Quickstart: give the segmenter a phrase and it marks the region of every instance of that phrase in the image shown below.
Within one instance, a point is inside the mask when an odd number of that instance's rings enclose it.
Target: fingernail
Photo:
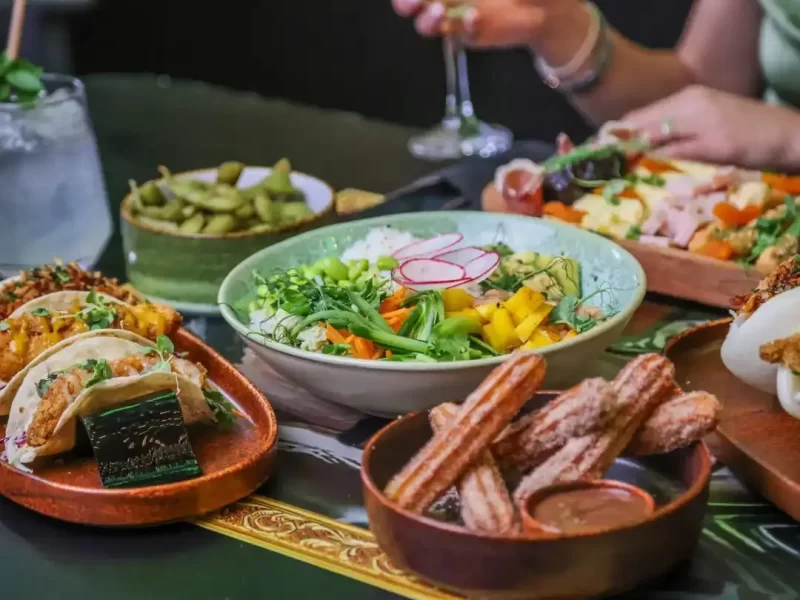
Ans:
[[[475,32],[476,24],[478,15],[478,11],[473,7],[468,8],[463,16],[463,23],[464,29],[467,33],[471,34]]]

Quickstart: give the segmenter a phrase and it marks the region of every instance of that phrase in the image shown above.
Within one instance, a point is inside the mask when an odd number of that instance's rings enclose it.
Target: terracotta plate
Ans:
[[[748,386],[729,372],[721,361],[720,348],[727,333],[731,319],[723,319],[693,328],[672,339],[666,349],[666,355],[675,363],[678,381],[685,389],[702,389],[717,395],[723,406],[721,420],[716,434],[711,441],[715,454],[741,479],[755,491],[767,498],[795,519],[800,519],[800,422],[782,410],[776,397]]]
[[[235,426],[229,430],[204,426],[189,427],[191,443],[204,475],[198,478],[164,485],[110,490],[101,486],[96,463],[93,457],[67,456],[45,463],[33,473],[26,473],[0,462],[0,493],[15,502],[42,514],[66,521],[90,525],[115,526],[132,526],[151,525],[193,517],[219,509],[252,493],[268,479],[274,462],[278,427],[273,410],[266,398],[225,359],[184,328],[172,337],[177,350],[187,352],[189,359],[203,364],[207,369],[210,378],[247,418],[238,418]],[[5,423],[0,428],[0,436],[5,436]]]
[[[386,500],[381,491],[388,481],[432,435],[426,413],[416,413],[396,420],[375,435],[365,447],[361,473],[370,527],[382,549],[396,565],[417,575],[434,585],[471,597],[546,599],[595,597],[622,592],[660,575],[692,555],[701,531],[710,475],[710,455],[703,443],[666,455],[639,460],[620,459],[606,477],[633,484],[649,492],[657,502],[656,513],[646,521],[629,527],[596,533],[547,539],[523,538],[512,539],[471,533],[459,526],[414,514],[398,508]],[[534,401],[539,403],[553,397],[541,392]]]

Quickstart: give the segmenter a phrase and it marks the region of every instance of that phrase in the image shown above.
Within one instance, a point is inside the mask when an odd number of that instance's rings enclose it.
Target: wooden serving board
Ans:
[[[705,390],[716,395],[722,404],[722,417],[716,433],[710,442],[716,455],[749,487],[772,502],[800,522],[800,420],[793,418],[781,408],[776,397],[750,387],[727,370],[720,357],[720,349],[732,319],[723,319],[698,326],[674,337],[667,345],[665,353],[675,364],[678,383],[687,390]]]
[[[203,472],[199,478],[162,485],[122,489],[105,489],[101,485],[96,462],[93,457],[78,457],[70,455],[42,461],[32,473],[26,473],[0,462],[0,494],[23,506],[50,517],[81,524],[107,526],[133,526],[152,525],[194,517],[214,511],[250,495],[266,481],[271,473],[277,449],[278,424],[273,409],[260,391],[219,354],[185,329],[180,329],[173,338],[176,350],[186,352],[188,359],[204,365],[212,382],[217,386],[246,418],[239,416],[231,429],[209,426],[193,426],[188,428],[192,447]],[[5,422],[0,427],[0,436],[5,437]]]
[[[645,244],[631,240],[613,240],[629,251],[641,264],[646,274],[648,291],[721,308],[728,308],[732,297],[750,292],[765,276],[754,268],[745,268],[733,262],[720,260],[700,255],[676,248],[666,248]],[[507,213],[512,212],[501,195],[495,189],[493,184],[489,184],[484,190],[482,197],[482,206],[484,211]]]

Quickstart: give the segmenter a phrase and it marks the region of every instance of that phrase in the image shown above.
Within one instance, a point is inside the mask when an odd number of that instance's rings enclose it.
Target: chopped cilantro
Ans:
[[[638,240],[642,234],[641,228],[637,225],[632,225],[626,233],[625,238],[632,240]]]

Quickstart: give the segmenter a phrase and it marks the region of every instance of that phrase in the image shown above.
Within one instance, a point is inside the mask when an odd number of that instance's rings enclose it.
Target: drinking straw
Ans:
[[[6,52],[8,57],[13,60],[18,57],[24,22],[27,0],[14,0],[8,36]]]

